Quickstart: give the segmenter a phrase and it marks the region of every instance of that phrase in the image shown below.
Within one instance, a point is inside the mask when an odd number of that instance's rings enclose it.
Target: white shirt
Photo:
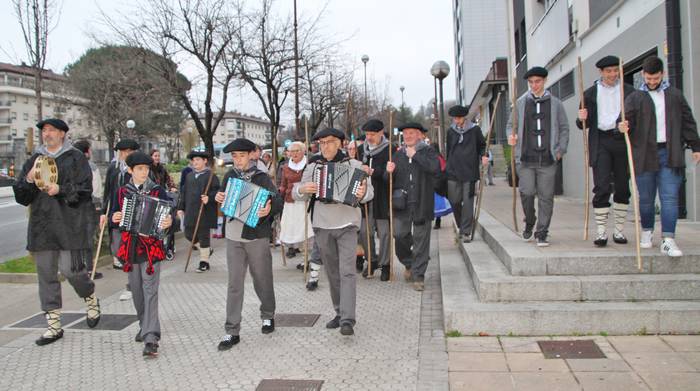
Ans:
[[[654,103],[655,107],[656,125],[657,135],[656,134],[657,143],[666,143],[665,99],[664,91],[659,88],[653,91],[648,91],[648,93],[652,99]]]
[[[598,121],[597,125],[598,129],[605,131],[615,129],[617,120],[620,114],[620,95],[619,80],[618,83],[611,87],[602,82],[597,82],[597,107]]]

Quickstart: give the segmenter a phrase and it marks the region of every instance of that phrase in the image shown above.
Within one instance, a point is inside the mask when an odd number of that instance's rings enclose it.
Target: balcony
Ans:
[[[8,118],[0,118],[0,127],[9,127],[12,122],[12,119]]]
[[[0,101],[0,109],[9,108],[12,106],[12,102],[10,101]]]

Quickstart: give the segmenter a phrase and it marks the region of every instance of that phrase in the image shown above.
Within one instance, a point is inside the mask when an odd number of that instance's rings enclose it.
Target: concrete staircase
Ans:
[[[626,246],[625,250],[610,248],[605,251],[577,252],[551,248],[544,254],[531,243],[527,243],[482,208],[476,237],[470,244],[455,243],[453,235],[446,230],[441,231],[440,257],[446,330],[458,330],[465,335],[484,333],[491,335],[574,335],[579,334],[700,333],[700,252],[693,249],[677,260],[658,254],[658,248],[644,251],[642,271],[637,270],[633,246]]]
[[[490,150],[492,153],[494,164],[493,170],[494,176],[501,176],[499,177],[505,176],[506,170],[506,163],[503,150],[503,146],[500,144],[495,144],[491,146]]]

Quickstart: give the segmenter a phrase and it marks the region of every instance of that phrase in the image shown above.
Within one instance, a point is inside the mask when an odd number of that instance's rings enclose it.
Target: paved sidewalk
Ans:
[[[306,292],[302,275],[295,267],[302,257],[289,258],[287,268],[282,266],[279,248],[273,250],[277,313],[321,314],[319,320],[310,328],[278,328],[271,335],[261,335],[258,303],[251,280],[247,278],[240,344],[226,352],[217,352],[217,345],[224,332],[226,275],[224,240],[213,240],[215,251],[212,257],[212,271],[205,273],[183,272],[186,250],[180,250],[174,262],[166,263],[161,275],[160,298],[160,318],[163,332],[159,359],[146,361],[141,356],[142,344],[132,341],[139,327],[136,322],[120,331],[80,330],[68,327],[62,340],[45,347],[37,347],[33,341],[43,330],[11,329],[7,326],[21,319],[2,319],[4,339],[0,348],[0,389],[86,389],[134,390],[139,389],[218,389],[253,390],[262,379],[316,379],[324,381],[323,390],[409,390],[417,388],[421,350],[428,348],[443,355],[427,357],[433,371],[423,373],[423,385],[447,384],[446,356],[441,327],[441,312],[434,309],[421,322],[421,294],[399,279],[391,283],[380,282],[378,278],[367,280],[358,275],[357,323],[355,337],[344,337],[336,330],[325,330],[325,324],[333,314],[324,271],[317,292]],[[118,302],[119,290],[126,278],[116,272],[99,281],[97,285],[113,284],[112,294],[102,297],[103,314],[135,314],[132,301]],[[0,298],[19,290],[25,303],[24,317],[37,313],[36,286],[14,286],[0,284]],[[439,285],[429,281],[424,305],[438,305],[432,297],[440,297]],[[82,311],[82,305],[70,298],[70,309]],[[66,299],[76,295],[65,283],[63,289]],[[422,324],[427,331],[426,339],[420,338]],[[397,276],[404,268],[397,266]],[[182,241],[179,249],[186,249]],[[423,386],[419,389],[437,389]]]

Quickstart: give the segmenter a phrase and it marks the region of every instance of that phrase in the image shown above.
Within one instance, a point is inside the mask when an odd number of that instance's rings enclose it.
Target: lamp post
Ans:
[[[440,113],[440,130],[438,136],[438,142],[439,142],[441,151],[444,149],[443,144],[444,135],[445,131],[444,108],[443,89],[443,79],[449,75],[450,69],[449,65],[444,61],[436,61],[431,68],[431,75],[439,81]]]
[[[401,105],[403,109],[404,103],[404,92],[405,88],[404,86],[400,86],[401,96],[401,103],[402,101]]]
[[[366,67],[367,63],[369,60],[369,56],[365,54],[361,58],[362,61],[364,65],[364,99],[365,117],[367,117],[368,111],[368,107],[367,86],[367,76]]]

